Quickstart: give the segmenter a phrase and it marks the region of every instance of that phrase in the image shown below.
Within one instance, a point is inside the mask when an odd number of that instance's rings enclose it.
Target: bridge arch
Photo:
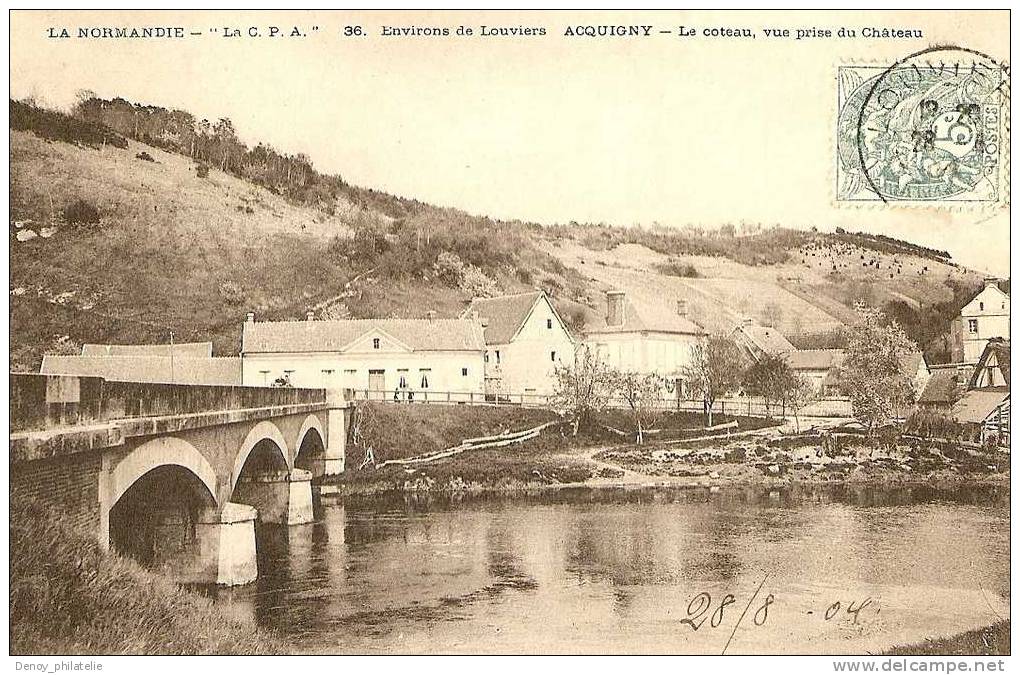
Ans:
[[[304,420],[297,437],[297,441],[294,447],[293,467],[302,469],[312,470],[316,462],[323,462],[325,455],[325,441],[326,435],[319,417],[313,413],[308,415]]]
[[[193,445],[182,439],[175,437],[159,437],[146,442],[132,451],[117,464],[113,470],[109,500],[111,506],[117,503],[126,491],[141,478],[152,470],[165,466],[178,466],[190,472],[207,488],[212,501],[216,504],[217,484],[215,471],[208,461]]]
[[[132,451],[113,467],[108,494],[105,537],[113,548],[136,559],[143,564],[165,565],[189,551],[195,553],[198,523],[210,514],[218,512],[215,471],[203,455],[189,443],[177,437],[162,437],[148,441]]]
[[[235,488],[245,466],[252,454],[257,449],[265,449],[271,454],[277,454],[270,449],[270,445],[265,442],[270,441],[282,455],[282,459],[288,470],[293,467],[293,456],[282,433],[277,425],[269,421],[261,421],[251,429],[242,444],[234,463],[230,478],[231,491]]]

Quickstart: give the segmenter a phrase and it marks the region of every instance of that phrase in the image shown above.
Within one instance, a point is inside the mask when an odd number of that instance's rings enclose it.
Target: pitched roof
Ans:
[[[543,290],[488,298],[474,298],[461,317],[470,318],[476,311],[479,317],[487,321],[484,331],[485,344],[506,344],[510,342],[530,315],[537,302],[545,297]]]
[[[958,366],[950,367],[932,367],[931,375],[918,399],[918,403],[937,404],[951,404],[957,400],[959,393],[962,389],[961,383],[966,380],[967,375],[958,375]]]
[[[845,358],[845,350],[837,349],[807,349],[788,351],[784,356],[788,365],[794,370],[827,370],[842,365]]]
[[[1010,384],[1010,340],[1002,338],[991,338],[986,344],[978,362],[975,367],[970,379],[969,387],[975,387],[980,374],[985,367],[989,359],[994,355],[1007,386]]]
[[[1009,391],[1004,388],[987,388],[968,391],[963,396],[952,408],[953,418],[962,423],[982,423],[1005,401],[1009,398]]]
[[[740,325],[734,330],[742,333],[756,346],[765,353],[772,354],[780,354],[794,351],[795,348],[778,329],[770,327],[753,324],[751,325]]]
[[[212,357],[212,342],[198,342],[196,343],[158,344],[124,345],[88,344],[83,344],[81,356],[85,357],[126,356],[169,356],[172,348],[173,356]]]
[[[591,312],[586,316],[585,332],[589,334],[607,334],[641,332],[655,332],[700,335],[705,335],[705,330],[699,325],[664,306],[661,311],[649,311],[647,306],[644,311],[639,311],[629,298],[624,297],[623,325],[615,326],[608,325],[605,313],[599,314]]]
[[[242,333],[242,352],[247,353],[260,353],[338,351],[359,338],[374,330],[381,331],[416,351],[483,351],[485,343],[480,322],[464,319],[356,319],[352,320],[316,321],[244,322]]]

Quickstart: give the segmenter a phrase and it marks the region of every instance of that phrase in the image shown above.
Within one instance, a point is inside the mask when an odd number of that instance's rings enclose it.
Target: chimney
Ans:
[[[748,316],[743,318],[741,323],[743,327],[750,327],[754,325],[754,321],[753,317]]]
[[[685,317],[687,316],[687,301],[683,299],[678,299],[676,302],[676,311],[678,316]]]
[[[310,310],[306,313],[306,321],[310,321],[308,322],[314,321],[314,311]]]
[[[255,320],[255,313],[253,312],[247,312],[245,321],[248,323],[253,323]]]
[[[434,310],[430,310],[426,312],[426,318],[431,321],[436,319],[436,313]]]
[[[488,327],[490,321],[486,318],[482,318],[481,320],[480,318],[480,325],[481,325],[483,329]]]
[[[607,311],[606,322],[609,327],[618,327],[623,325],[625,321],[625,301],[626,295],[624,291],[617,290],[607,291]]]

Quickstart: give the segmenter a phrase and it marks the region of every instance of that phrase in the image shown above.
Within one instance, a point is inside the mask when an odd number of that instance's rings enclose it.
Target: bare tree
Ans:
[[[576,435],[580,427],[593,424],[597,416],[607,407],[614,385],[614,373],[599,357],[586,347],[581,347],[577,353],[573,364],[557,366],[555,370],[556,383],[551,402],[553,406],[565,411],[573,418],[573,434]]]
[[[614,375],[614,393],[623,399],[627,405],[635,430],[635,439],[637,444],[642,444],[644,440],[644,431],[652,420],[662,401],[662,393],[663,381],[661,377],[655,374],[616,371]]]
[[[711,336],[704,342],[692,347],[690,362],[681,368],[684,378],[690,382],[693,389],[699,392],[705,405],[708,426],[713,426],[713,403],[721,396],[738,387],[743,371],[744,358],[741,350],[736,343],[724,336]]]

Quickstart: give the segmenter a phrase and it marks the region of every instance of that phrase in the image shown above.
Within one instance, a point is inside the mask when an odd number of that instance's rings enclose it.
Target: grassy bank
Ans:
[[[543,430],[539,437],[511,446],[471,450],[426,463],[403,465],[370,466],[359,470],[365,447],[372,446],[377,465],[388,460],[422,456],[459,445],[464,439],[532,428],[561,418],[551,411],[512,407],[439,405],[400,405],[380,403],[361,405],[361,446],[349,449],[347,471],[335,480],[343,493],[362,494],[395,491],[428,491],[447,492],[493,490],[508,492],[566,483],[581,483],[596,477],[614,478],[624,473],[587,458],[586,449],[625,445],[633,441],[630,421],[624,411],[611,411],[601,416],[599,427],[580,430],[575,436],[570,423],[555,424]],[[658,415],[650,426],[659,431],[648,438],[681,438],[703,435],[703,417],[696,413],[669,412]],[[739,418],[741,429],[764,427],[765,421]],[[723,424],[736,418],[719,416],[716,421]]]
[[[930,656],[934,655],[953,656],[986,656],[1009,655],[1011,648],[1010,643],[1011,629],[1009,620],[1004,620],[987,627],[948,637],[905,646],[894,646],[882,655],[907,656]]]
[[[100,550],[94,537],[62,523],[56,514],[35,504],[12,504],[10,522],[10,653],[22,655],[83,654],[260,654],[285,652],[277,637],[253,626],[232,622],[209,600],[118,555]]]

